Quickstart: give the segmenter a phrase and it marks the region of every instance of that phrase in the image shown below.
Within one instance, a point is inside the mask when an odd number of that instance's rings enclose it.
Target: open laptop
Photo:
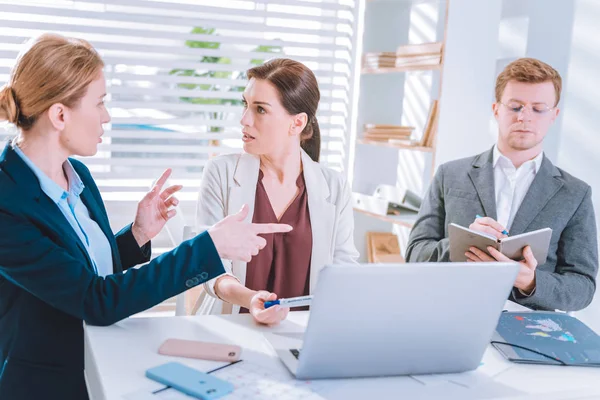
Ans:
[[[311,308],[308,324],[302,339],[291,333],[264,334],[283,362],[298,379],[338,378],[460,372],[475,369],[479,364],[492,336],[519,269],[516,263],[410,263],[406,264],[376,264],[345,266],[340,265],[328,266],[321,271]]]

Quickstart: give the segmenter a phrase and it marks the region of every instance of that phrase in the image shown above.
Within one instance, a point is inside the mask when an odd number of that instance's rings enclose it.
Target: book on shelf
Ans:
[[[432,56],[429,55],[425,56],[421,56],[401,58],[397,58],[395,63],[395,67],[400,67],[417,66],[415,65],[422,66],[428,66],[439,65],[441,62],[441,55],[436,55]]]
[[[392,145],[397,145],[411,147],[420,147],[421,143],[421,141],[415,139],[408,138],[404,139],[388,139],[388,143]]]
[[[412,44],[399,46],[396,51],[396,57],[410,57],[428,55],[441,55],[442,51],[442,42],[430,42],[432,43]]]
[[[396,51],[396,68],[407,67],[420,67],[440,65],[442,60],[442,42],[435,42],[431,43],[408,45],[398,47]]]
[[[413,133],[413,129],[400,129],[402,128],[394,129],[371,128],[369,128],[364,131],[366,134],[379,135],[386,135],[391,137],[402,136],[409,136]]]
[[[368,52],[363,55],[363,67],[371,69],[390,68],[402,68],[409,67],[414,68],[435,66],[441,64],[442,58],[442,42],[432,42],[434,43],[414,44],[397,47],[396,52]]]
[[[409,139],[414,131],[414,127],[403,126],[382,124],[365,124],[364,127],[363,138],[367,140],[386,141],[392,139]]]
[[[414,127],[386,124],[375,124],[367,123],[369,124],[364,124],[364,128],[367,129],[388,129],[395,130],[399,129],[404,130],[411,130],[411,131],[415,129]]]
[[[394,68],[396,61],[396,54],[392,52],[382,52],[378,53],[368,53],[364,54],[363,59],[363,66],[367,68]]]

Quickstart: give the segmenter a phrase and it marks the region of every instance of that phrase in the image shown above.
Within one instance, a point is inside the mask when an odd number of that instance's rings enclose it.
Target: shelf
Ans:
[[[434,65],[426,65],[418,66],[420,65],[408,66],[393,67],[385,68],[373,68],[363,67],[361,71],[363,75],[364,74],[379,74],[401,72],[420,71],[441,70],[443,64],[438,64]]]
[[[361,213],[373,218],[377,219],[394,224],[402,226],[409,228],[412,228],[417,218],[417,213],[405,214],[407,215],[399,216],[390,215],[384,216],[366,211],[362,209],[354,207],[354,210]]]
[[[405,149],[423,152],[433,152],[433,148],[416,145],[403,144],[395,143],[391,143],[384,141],[378,141],[362,139],[357,139],[357,142],[362,144],[369,145],[384,147],[401,149]]]

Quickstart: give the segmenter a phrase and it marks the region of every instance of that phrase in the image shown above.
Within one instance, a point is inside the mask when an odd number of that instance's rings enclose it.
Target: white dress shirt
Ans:
[[[511,160],[504,156],[495,144],[493,151],[493,160],[497,221],[509,231],[515,216],[541,165],[543,158],[543,151],[533,159],[522,164],[519,168],[515,168]]]

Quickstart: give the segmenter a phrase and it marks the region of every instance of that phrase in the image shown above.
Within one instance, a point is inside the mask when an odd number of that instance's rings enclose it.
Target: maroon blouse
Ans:
[[[303,173],[298,176],[296,184],[299,189],[298,194],[278,221],[262,182],[264,172],[260,171],[256,193],[253,219],[253,223],[281,223],[291,225],[294,229],[288,233],[280,233],[263,235],[267,242],[266,246],[247,264],[246,279],[246,286],[253,290],[266,290],[277,294],[279,298],[285,298],[308,295],[310,282],[310,267],[312,248],[312,234],[307,195]],[[309,309],[307,307],[298,307],[293,310]],[[240,312],[248,312],[246,308],[241,308]]]

